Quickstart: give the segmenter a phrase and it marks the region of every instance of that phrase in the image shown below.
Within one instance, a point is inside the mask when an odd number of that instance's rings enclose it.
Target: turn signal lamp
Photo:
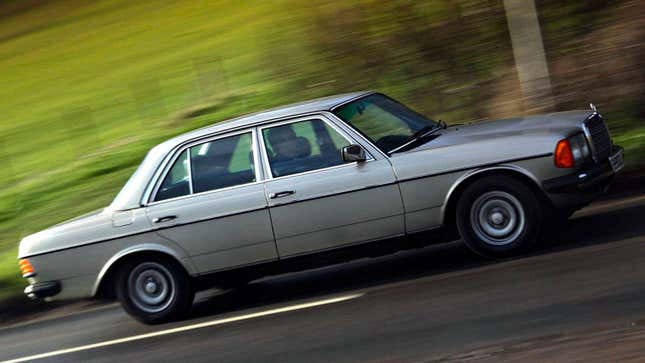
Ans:
[[[559,141],[556,147],[555,154],[555,163],[556,167],[563,168],[573,168],[575,164],[574,156],[571,147],[570,143],[568,139],[564,139]]]
[[[22,259],[20,260],[19,261],[19,265],[23,278],[26,278],[35,276],[36,274],[35,270],[31,263],[30,263],[28,259]]]

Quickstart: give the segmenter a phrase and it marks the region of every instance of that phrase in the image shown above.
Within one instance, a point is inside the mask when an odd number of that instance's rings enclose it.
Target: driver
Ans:
[[[291,125],[285,125],[277,127],[269,129],[267,137],[274,154],[272,160],[275,162],[289,161],[300,156],[301,152],[299,149],[300,144],[297,136]]]

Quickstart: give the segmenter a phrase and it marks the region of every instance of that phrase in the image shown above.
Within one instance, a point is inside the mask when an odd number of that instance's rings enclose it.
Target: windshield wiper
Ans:
[[[447,128],[445,124],[441,122],[437,124],[432,126],[429,125],[415,132],[405,143],[390,150],[386,153],[391,154],[397,152],[414,143],[421,139],[434,133],[439,130]]]

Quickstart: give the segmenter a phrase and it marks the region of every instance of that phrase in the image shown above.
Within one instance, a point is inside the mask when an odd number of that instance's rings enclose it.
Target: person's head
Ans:
[[[299,152],[298,149],[297,136],[291,125],[284,125],[269,129],[267,136],[268,141],[276,157],[281,157],[292,158],[297,157]]]

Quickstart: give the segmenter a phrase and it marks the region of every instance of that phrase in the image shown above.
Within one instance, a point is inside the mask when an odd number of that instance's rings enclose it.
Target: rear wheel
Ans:
[[[531,189],[524,183],[511,177],[499,176],[490,176],[476,181],[465,189],[458,202],[456,220],[459,231],[466,244],[478,254],[489,257],[504,257],[523,251],[534,245],[538,239],[542,221],[542,205]]]
[[[152,324],[170,321],[184,316],[190,309],[194,296],[190,283],[190,278],[182,268],[174,261],[164,258],[158,258],[150,259],[141,258],[127,262],[121,269],[117,282],[117,297],[126,312],[141,322]]]

